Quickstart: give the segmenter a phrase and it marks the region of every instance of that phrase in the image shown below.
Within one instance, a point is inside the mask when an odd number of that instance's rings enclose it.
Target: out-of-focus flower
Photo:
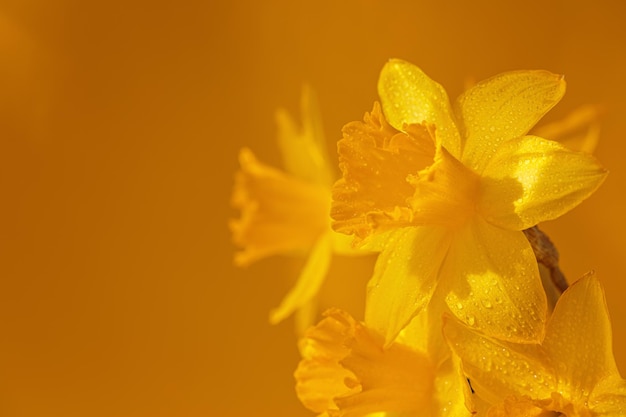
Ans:
[[[384,116],[377,105],[364,121],[346,124],[343,138],[339,143],[340,167],[344,176],[333,187],[333,229],[354,236],[367,248],[381,251],[368,290],[365,325],[384,335],[387,345],[428,304],[435,289],[440,286],[447,305],[454,315],[470,326],[511,341],[528,343],[542,339],[546,312],[546,301],[532,249],[521,231],[567,212],[591,194],[602,182],[606,173],[591,155],[571,151],[555,142],[526,134],[561,98],[565,89],[563,78],[545,71],[520,71],[501,74],[477,84],[462,95],[451,105],[443,88],[425,75],[419,68],[400,60],[392,60],[383,68],[378,85]]]
[[[306,327],[312,323],[315,310],[311,303],[325,278],[333,253],[350,254],[355,253],[346,237],[332,231],[329,216],[332,183],[334,178],[327,154],[321,121],[314,96],[311,90],[305,87],[302,98],[302,127],[297,126],[285,111],[279,110],[277,116],[279,130],[278,141],[283,158],[286,173],[258,161],[250,149],[245,148],[241,150],[239,157],[241,169],[237,172],[232,200],[232,205],[241,211],[241,217],[230,222],[234,242],[244,249],[235,255],[235,263],[241,267],[268,256],[278,254],[303,254],[308,257],[296,284],[284,298],[279,307],[270,312],[270,321],[276,324],[297,310],[300,314],[298,327]]]
[[[626,415],[626,381],[620,377],[613,355],[611,327],[603,291],[597,277],[590,275],[580,279],[564,292],[547,324],[545,338],[538,344],[517,344],[486,336],[470,328],[451,317],[445,320],[444,331],[452,349],[461,359],[463,372],[470,379],[475,395],[492,406],[488,411],[483,410],[481,414],[491,417],[564,415],[568,417],[579,416],[599,416],[616,417]]]
[[[348,314],[340,310],[333,309],[327,311],[323,320],[306,332],[301,347],[303,358],[295,372],[297,394],[305,406],[313,411],[331,416],[357,417],[379,412],[394,413],[404,416],[431,416],[465,417],[471,415],[464,404],[464,390],[466,386],[451,355],[442,355],[437,342],[428,344],[428,326],[434,321],[416,320],[406,330],[414,334],[401,337],[385,348],[384,336],[356,321]],[[440,334],[440,326],[435,326],[431,329]]]
[[[567,148],[592,154],[595,150],[598,144],[600,135],[600,117],[605,111],[603,106],[597,105],[584,105],[575,109],[564,118],[535,128],[532,132],[535,135],[557,141],[566,146]]]

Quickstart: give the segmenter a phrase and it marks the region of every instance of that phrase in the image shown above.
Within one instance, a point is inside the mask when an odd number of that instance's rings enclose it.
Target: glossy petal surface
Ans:
[[[607,378],[599,383],[594,389],[589,400],[590,407],[597,415],[615,417],[626,415],[626,380],[620,378],[618,374],[613,377]]]
[[[508,229],[521,230],[531,227],[541,222],[557,218],[578,205],[598,188],[606,176],[606,172],[592,155],[571,151],[558,143],[533,136],[526,136],[505,142],[498,149],[483,172],[483,193],[480,203],[480,210],[489,222]]]
[[[547,307],[546,300],[533,251],[523,234],[519,232],[503,230],[493,226],[478,217],[474,222],[459,230],[454,237],[440,274],[450,286],[446,301],[451,311],[460,319],[470,326],[486,333],[506,340],[520,342],[539,341],[543,336],[545,318]]]
[[[417,124],[431,124],[436,126],[438,142],[445,146],[454,156],[459,157],[461,144],[459,132],[453,119],[450,103],[446,92],[443,87],[428,77],[421,69],[414,65],[398,59],[391,59],[383,68],[380,75],[378,85],[378,91],[382,104],[384,113],[390,124],[398,130],[404,130],[404,125]]]
[[[611,349],[611,332],[603,292],[596,277],[590,275],[582,278],[563,293],[547,326],[545,338],[542,343],[530,344],[519,344],[507,342],[483,335],[454,318],[449,318],[444,325],[444,332],[454,352],[461,357],[463,369],[479,397],[494,405],[487,416],[518,415],[560,415],[588,417],[599,415],[615,417],[622,416],[626,409],[626,381],[621,378],[616,368]]]
[[[415,227],[400,229],[391,233],[386,246],[378,258],[373,276],[368,285],[365,316],[366,325],[384,335],[387,344],[391,343],[399,333],[415,315],[419,313],[429,301],[436,286],[439,269],[444,258],[450,241],[446,230],[438,227]]]
[[[461,357],[463,370],[471,382],[473,389],[484,399],[491,403],[497,403],[511,395],[540,397],[541,398],[549,397],[556,382],[548,362],[542,359],[541,348],[537,345],[515,344],[488,337],[470,329],[454,318],[450,317],[445,321],[444,333],[453,351]]]
[[[619,376],[612,350],[612,331],[603,291],[598,280],[595,276],[588,276],[581,279],[574,284],[562,295],[548,324],[544,347],[553,360],[558,371],[560,386],[574,394],[579,394],[582,398],[574,398],[585,401],[599,381],[609,375]]]
[[[526,134],[561,98],[565,91],[565,83],[562,76],[543,71],[515,71],[497,75],[479,83],[460,96],[456,103],[455,111],[462,125],[461,129],[464,142],[462,161],[479,173],[494,154],[500,143]]]

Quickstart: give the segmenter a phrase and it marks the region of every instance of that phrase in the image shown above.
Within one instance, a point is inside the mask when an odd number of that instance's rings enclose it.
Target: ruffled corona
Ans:
[[[295,373],[298,396],[306,407],[318,413],[326,413],[331,416],[345,416],[356,417],[378,412],[396,412],[409,416],[468,416],[470,412],[454,405],[459,405],[459,378],[447,361],[439,370],[425,353],[396,342],[385,349],[383,337],[354,319],[348,314],[340,310],[334,309],[326,312],[323,320],[306,332],[301,348],[303,357]]]
[[[418,125],[413,126],[405,132],[398,131],[389,125],[382,114],[379,103],[375,103],[371,113],[366,113],[363,122],[351,122],[343,128],[344,138],[338,142],[338,150],[340,157],[340,166],[343,176],[333,187],[333,202],[331,215],[333,219],[333,229],[341,233],[352,234],[364,239],[375,231],[407,226],[413,223],[413,213],[408,204],[407,198],[415,192],[415,186],[407,181],[408,177],[415,174],[420,167],[425,168],[431,164],[435,153],[434,132],[425,127]]]

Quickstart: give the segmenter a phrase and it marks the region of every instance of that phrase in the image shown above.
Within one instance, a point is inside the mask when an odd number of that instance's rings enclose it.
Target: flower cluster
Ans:
[[[558,218],[590,196],[604,180],[606,172],[589,152],[570,150],[561,143],[527,133],[564,96],[564,77],[544,71],[518,71],[501,74],[478,83],[451,103],[444,89],[411,63],[393,59],[383,67],[378,86],[380,100],[362,120],[346,124],[337,146],[341,177],[333,183],[319,122],[305,104],[303,128],[299,131],[291,120],[281,117],[281,146],[285,154],[287,174],[262,164],[247,150],[243,150],[233,201],[243,214],[231,224],[236,243],[245,248],[235,259],[242,264],[270,254],[303,251],[309,256],[299,281],[272,317],[274,323],[297,310],[312,318],[316,313],[306,306],[314,299],[324,279],[332,253],[379,253],[368,287],[363,322],[337,308],[327,310],[319,322],[305,331],[300,344],[302,359],[295,372],[297,395],[306,407],[321,415],[355,417],[381,413],[391,416],[626,416],[626,381],[621,378],[613,358],[610,323],[600,281],[592,273],[579,279],[549,305],[548,299],[566,288],[556,264],[557,254],[549,239],[536,228],[539,223]],[[547,266],[547,280],[542,281],[540,266]],[[551,277],[557,289],[550,289]]]

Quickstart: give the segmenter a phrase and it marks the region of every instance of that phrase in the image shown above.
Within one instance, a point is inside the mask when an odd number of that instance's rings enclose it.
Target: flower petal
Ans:
[[[270,313],[270,323],[276,324],[283,320],[296,310],[302,307],[312,299],[318,292],[326,277],[332,254],[332,237],[330,231],[322,235],[315,244],[295,285],[282,300],[280,305]]]
[[[447,306],[444,301],[444,297],[441,296],[440,286],[438,286],[433,295],[429,303],[419,314],[415,316],[405,328],[401,331],[396,340],[398,342],[410,346],[427,354],[433,363],[440,363],[445,360],[450,356],[450,351],[443,337],[441,330],[443,313],[448,311]]]
[[[302,127],[298,126],[284,109],[279,109],[276,113],[276,119],[278,126],[278,142],[283,158],[284,167],[288,173],[304,181],[328,187],[332,185],[333,173],[328,155],[321,117],[319,113],[319,107],[314,92],[308,85],[304,85],[301,98]]]
[[[374,412],[384,411],[391,412],[423,412],[430,409],[433,405],[433,385],[435,377],[433,366],[427,356],[406,346],[395,343],[383,349],[384,339],[379,335],[362,327],[357,327],[354,343],[350,344],[351,353],[340,363],[355,374],[362,391],[358,394],[334,400],[346,416],[364,416]]]
[[[330,193],[323,187],[310,184],[286,175],[280,171],[259,162],[248,148],[243,148],[239,154],[241,169],[237,174],[232,199],[232,205],[241,210],[241,218],[230,222],[234,242],[244,250],[235,255],[235,264],[245,265],[270,255],[300,250],[309,250],[321,235],[329,229],[329,217]]]
[[[306,333],[302,350],[303,358],[295,373],[298,396],[307,407],[316,412],[335,411],[333,415],[350,416],[362,416],[376,412],[412,412],[431,408],[432,402],[434,373],[432,365],[426,356],[400,344],[393,344],[386,349],[383,348],[384,340],[381,336],[353,319],[349,314],[337,309],[332,309],[325,313],[326,318]]]
[[[470,381],[475,394],[489,403],[496,404],[510,396],[529,396],[535,398],[549,398],[556,384],[556,380],[546,357],[538,344],[516,344],[488,337],[475,330],[470,328],[455,318],[449,316],[444,318],[444,335],[449,342],[451,349],[461,358],[463,371]]]
[[[518,398],[518,397],[511,396],[506,398],[502,402],[491,407],[488,412],[487,417],[508,417],[512,416],[519,417],[543,417],[556,415],[556,416],[560,415],[556,413],[547,413],[536,405],[534,401],[527,397]]]
[[[438,414],[433,414],[442,417],[470,417],[472,413],[468,409],[465,400],[465,390],[467,383],[465,377],[461,374],[457,358],[448,357],[437,369],[435,380],[435,398],[439,407]],[[439,333],[441,333],[441,318],[439,321]]]
[[[571,150],[593,154],[598,144],[601,124],[600,123],[600,117],[605,109],[599,105],[584,105],[577,108],[560,120],[538,127],[532,129],[530,134],[559,142]]]
[[[483,172],[483,194],[479,206],[481,212],[489,222],[507,229],[522,230],[533,226],[541,222],[557,218],[573,208],[585,199],[597,189],[608,174],[600,165],[593,156],[585,153],[571,151],[558,143],[533,136],[526,136],[505,142],[499,148]]]
[[[458,98],[455,109],[457,116],[463,127],[465,139],[462,160],[465,164],[480,173],[493,155],[501,142],[525,135],[562,97],[565,91],[565,83],[562,76],[543,71],[515,71],[501,74],[483,81],[471,88]]]
[[[613,416],[622,416],[626,415],[626,380],[619,378],[614,378],[608,377],[596,386],[590,398],[590,407],[596,415]]]
[[[459,230],[454,237],[440,273],[441,280],[450,286],[446,301],[451,311],[461,320],[467,324],[492,336],[519,343],[539,342],[543,336],[547,305],[534,254],[530,245],[522,232],[504,230],[491,225],[477,216],[476,220]]]
[[[335,309],[323,313],[326,317],[315,326],[308,329],[302,342],[301,349],[303,358],[300,362],[294,374],[296,381],[296,392],[303,405],[314,412],[320,413],[330,410],[339,410],[334,401],[335,397],[359,393],[358,387],[347,387],[344,380],[355,380],[354,374],[339,363],[350,353],[350,349],[346,346],[346,342],[354,338],[354,327],[357,323],[346,312]]]
[[[407,182],[407,177],[432,163],[434,155],[434,145],[431,133],[426,127],[419,125],[410,126],[407,133],[398,132],[388,124],[381,113],[379,105],[375,104],[372,112],[365,115],[364,122],[351,122],[343,128],[343,138],[338,142],[339,162],[344,177],[333,186],[333,201],[331,209],[334,230],[346,234],[355,234],[358,238],[363,238],[388,226],[398,227],[410,224],[412,215],[407,201],[414,193],[414,187]]]
[[[458,130],[453,118],[450,103],[446,92],[443,87],[428,77],[421,69],[414,65],[398,59],[392,59],[382,69],[378,84],[378,90],[384,113],[392,126],[399,130],[404,130],[404,125],[417,124],[431,124],[436,126],[437,140],[453,155],[458,158],[460,156],[461,142]]]
[[[444,258],[450,241],[448,233],[441,227],[413,227],[400,229],[391,233],[387,244],[379,256],[375,267],[374,274],[368,285],[365,316],[366,325],[384,335],[386,344],[391,343],[402,329],[427,305],[436,286],[439,269]]]
[[[580,279],[564,292],[558,302],[546,330],[546,336],[543,346],[550,355],[557,371],[562,390],[568,393],[571,398],[585,401],[597,383],[606,377],[619,377],[612,350],[612,331],[603,289],[595,275],[589,275]]]

